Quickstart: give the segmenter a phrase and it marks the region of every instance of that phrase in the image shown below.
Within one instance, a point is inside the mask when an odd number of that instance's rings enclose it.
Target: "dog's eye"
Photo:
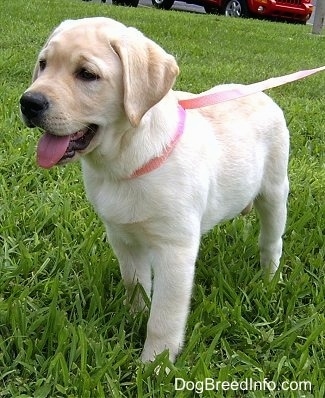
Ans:
[[[42,72],[46,67],[46,60],[40,60],[39,63],[39,68]]]
[[[91,81],[98,80],[99,78],[99,76],[95,74],[95,73],[88,70],[84,68],[81,68],[77,73],[77,77],[82,80],[87,81]]]

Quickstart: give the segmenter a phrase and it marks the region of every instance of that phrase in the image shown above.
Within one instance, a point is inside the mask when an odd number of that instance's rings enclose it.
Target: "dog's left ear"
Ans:
[[[124,91],[124,105],[126,113],[133,127],[135,127],[139,124],[144,114],[164,97],[172,87],[179,72],[178,66],[174,57],[167,53],[158,45],[143,35],[137,30],[133,28],[128,28],[128,33],[117,39],[111,41],[111,46],[118,55],[121,60],[123,69]]]

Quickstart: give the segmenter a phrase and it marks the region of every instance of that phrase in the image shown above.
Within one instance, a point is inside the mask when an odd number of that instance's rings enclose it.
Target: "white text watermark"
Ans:
[[[176,391],[192,391],[198,394],[202,394],[206,391],[270,391],[268,392],[277,391],[306,391],[311,392],[312,388],[312,385],[310,381],[285,381],[278,383],[275,382],[266,378],[260,381],[253,380],[251,377],[241,381],[219,381],[212,378],[206,378],[203,380],[198,380],[194,381],[181,378],[175,378],[174,387]]]

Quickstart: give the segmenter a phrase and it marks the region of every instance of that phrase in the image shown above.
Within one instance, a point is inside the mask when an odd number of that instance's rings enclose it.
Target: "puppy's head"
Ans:
[[[40,127],[44,132],[38,146],[38,162],[40,166],[47,168],[76,159],[81,155],[89,153],[99,146],[103,140],[114,143],[114,137],[127,128],[137,127],[145,113],[165,96],[172,87],[178,72],[178,67],[174,58],[134,28],[128,28],[122,24],[111,19],[99,17],[65,21],[55,29],[45,44],[39,55],[34,71],[32,84],[22,96],[20,100],[22,118],[28,127]]]

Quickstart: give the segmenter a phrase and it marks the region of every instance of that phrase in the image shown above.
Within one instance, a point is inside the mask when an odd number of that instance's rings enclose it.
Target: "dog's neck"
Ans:
[[[178,106],[179,120],[177,128],[173,138],[169,144],[163,151],[160,155],[153,158],[132,173],[132,175],[127,179],[131,179],[139,177],[143,175],[151,172],[160,167],[166,161],[173,151],[179,140],[183,134],[184,130],[186,115],[184,108],[179,105]]]
[[[102,175],[102,178],[108,179],[116,182],[134,179],[153,171],[163,164],[168,158],[182,135],[185,121],[185,110],[178,105],[178,100],[172,90],[167,96],[147,112],[142,119],[138,127],[133,128],[129,125],[125,127],[128,123],[119,125],[124,127],[124,133],[117,133],[118,127],[113,125],[105,134],[121,136],[117,144],[113,147],[108,143],[104,148],[102,144],[92,152],[82,158],[82,163],[84,167],[96,170],[97,175]]]

